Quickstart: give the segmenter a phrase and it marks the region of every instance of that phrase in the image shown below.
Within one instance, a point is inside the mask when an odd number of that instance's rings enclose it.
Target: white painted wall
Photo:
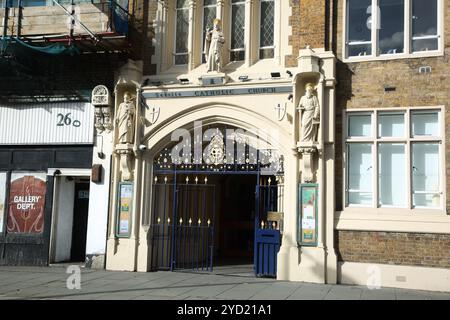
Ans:
[[[376,287],[377,286],[409,289],[448,292],[450,292],[450,269],[413,266],[405,266],[380,264],[343,262],[338,263],[338,279],[339,283],[344,284],[366,286]]]
[[[59,177],[59,187],[57,193],[57,203],[55,215],[57,220],[56,229],[55,254],[54,262],[59,262],[70,261],[71,255],[72,236],[73,220],[74,199],[75,193],[75,181],[68,181],[66,177]]]
[[[93,109],[89,103],[81,102],[72,102],[70,103],[46,103],[30,105],[26,104],[18,105],[0,105],[0,144],[71,144],[91,144],[93,139],[93,129],[94,115]],[[27,131],[22,129],[27,127]]]
[[[110,184],[110,175],[112,148],[112,133],[102,133],[103,139],[97,137],[95,143],[93,155],[93,164],[101,164],[103,168],[102,173],[102,183],[90,183],[90,194],[89,211],[87,237],[86,255],[98,255],[105,254],[106,250],[107,227],[108,219]],[[98,154],[101,150],[105,155],[105,159],[99,159]]]

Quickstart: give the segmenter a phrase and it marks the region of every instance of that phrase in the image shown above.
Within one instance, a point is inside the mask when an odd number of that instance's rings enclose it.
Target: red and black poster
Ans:
[[[10,233],[42,233],[44,224],[45,194],[46,196],[46,178],[45,173],[13,173],[11,176],[11,180],[9,202],[9,211],[7,225],[7,231]]]

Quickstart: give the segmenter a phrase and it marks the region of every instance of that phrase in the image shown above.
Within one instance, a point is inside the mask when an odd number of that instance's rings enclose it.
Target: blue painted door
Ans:
[[[268,212],[276,212],[280,210],[279,206],[280,202],[280,185],[272,185],[273,180],[269,178],[263,185],[257,185],[256,196],[256,209],[257,213],[255,216],[255,237],[254,260],[254,267],[256,276],[261,277],[276,277],[277,271],[277,257],[281,244],[281,235],[279,222],[268,220]]]

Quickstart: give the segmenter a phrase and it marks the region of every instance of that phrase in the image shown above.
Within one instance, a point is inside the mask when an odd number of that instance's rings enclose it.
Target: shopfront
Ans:
[[[0,109],[0,216],[0,265],[46,265],[53,262],[84,262],[85,256],[88,216],[90,173],[92,164],[93,120],[90,102],[2,105]]]

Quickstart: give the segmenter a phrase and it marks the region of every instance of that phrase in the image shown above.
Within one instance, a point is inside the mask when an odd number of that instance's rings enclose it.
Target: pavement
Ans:
[[[146,273],[124,272],[115,272],[103,270],[95,270],[76,267],[75,272],[67,273],[68,264],[48,267],[0,267],[0,300],[23,299],[63,300],[343,300],[450,300],[450,293],[433,292],[387,288],[372,290],[366,287],[339,285],[328,285],[280,281],[272,279],[253,277],[250,266],[216,268],[213,273],[173,272],[156,272]]]

